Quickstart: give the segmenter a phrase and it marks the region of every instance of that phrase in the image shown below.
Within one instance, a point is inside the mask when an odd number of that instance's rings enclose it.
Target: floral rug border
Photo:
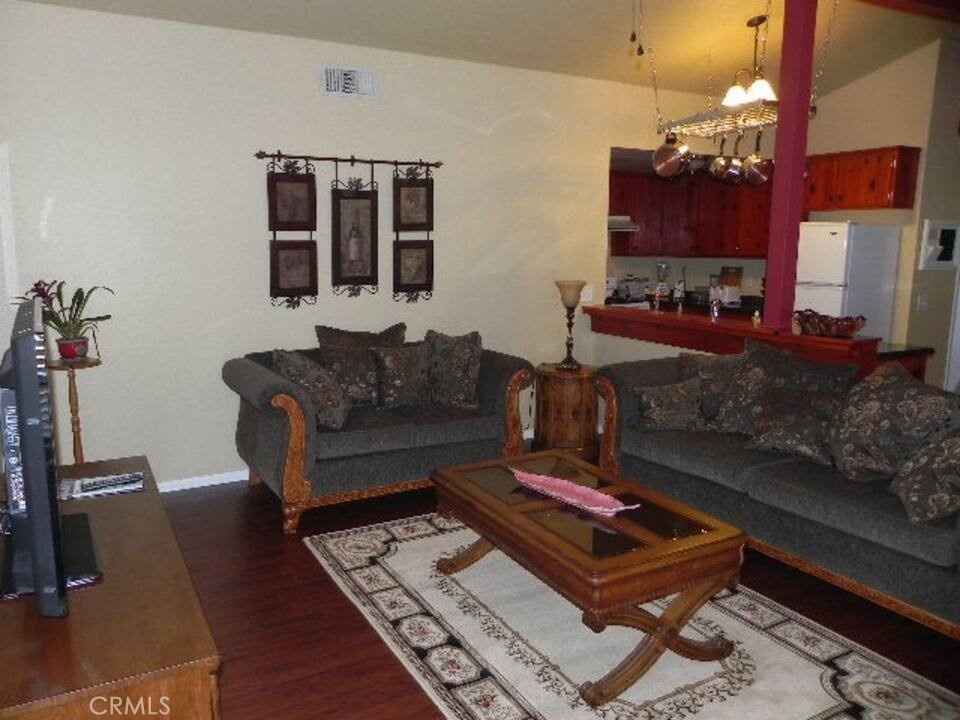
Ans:
[[[542,718],[541,714],[431,607],[416,591],[403,583],[381,560],[395,554],[398,544],[463,529],[463,524],[432,513],[303,538],[305,544],[336,583],[354,603],[446,717],[456,720]],[[849,720],[853,718],[907,718],[960,707],[959,696],[751,590],[740,586],[733,591],[725,591],[709,602],[717,611],[760,632],[784,649],[821,668],[821,685],[837,702],[835,706],[809,720]],[[738,645],[720,673],[662,698],[639,705],[617,700],[592,710],[602,720],[681,720],[695,715],[709,702],[726,700],[752,681],[752,658]],[[454,578],[432,572],[438,590],[456,600],[461,612],[475,616],[486,636],[511,644],[509,652],[533,670],[538,683],[576,709],[586,708],[573,683],[529,642],[516,633]],[[695,628],[709,634],[717,630],[709,620],[694,618]]]

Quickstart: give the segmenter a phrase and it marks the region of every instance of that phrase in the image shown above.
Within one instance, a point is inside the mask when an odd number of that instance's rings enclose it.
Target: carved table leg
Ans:
[[[730,641],[718,636],[706,641],[696,641],[681,637],[679,633],[682,628],[709,599],[728,584],[729,578],[725,577],[700,583],[679,593],[658,618],[642,608],[628,607],[601,614],[584,612],[583,623],[596,632],[600,632],[608,625],[621,625],[645,631],[646,635],[629,655],[597,682],[585,682],[580,689],[580,696],[594,708],[620,695],[645,674],[666,650],[670,649],[686,658],[704,661],[718,660],[728,656],[734,647]]]
[[[493,544],[481,537],[470,545],[453,556],[442,558],[437,561],[437,568],[440,573],[447,575],[453,574],[462,570],[473,564],[484,556],[494,548]]]
[[[74,367],[68,367],[68,401],[70,411],[74,461],[77,465],[85,462],[82,439],[81,425],[79,411],[79,402],[75,372]]]

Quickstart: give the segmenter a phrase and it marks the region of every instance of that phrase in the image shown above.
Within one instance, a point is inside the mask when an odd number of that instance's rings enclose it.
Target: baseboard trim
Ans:
[[[199,488],[237,482],[244,482],[248,480],[249,474],[248,470],[239,470],[229,472],[168,481],[158,483],[158,488],[161,493],[172,492]]]

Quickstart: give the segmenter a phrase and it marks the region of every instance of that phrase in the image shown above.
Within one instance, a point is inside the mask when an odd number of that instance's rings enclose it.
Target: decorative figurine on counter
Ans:
[[[720,298],[715,298],[710,301],[710,317],[712,322],[718,322],[720,315]]]
[[[753,327],[760,327],[761,323],[761,319],[760,310],[755,310],[751,318],[751,322]]]

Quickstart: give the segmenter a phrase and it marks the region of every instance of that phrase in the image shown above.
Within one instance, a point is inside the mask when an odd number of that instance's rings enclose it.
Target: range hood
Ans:
[[[608,232],[635,232],[639,230],[639,226],[634,222],[630,216],[617,215],[608,216]]]

